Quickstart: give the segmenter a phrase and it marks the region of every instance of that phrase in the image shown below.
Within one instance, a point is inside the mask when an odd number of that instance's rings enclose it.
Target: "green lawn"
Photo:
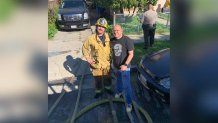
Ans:
[[[158,12],[158,17],[162,19],[167,20],[168,19],[170,15],[169,14],[159,13]]]
[[[135,35],[133,34],[138,35],[143,34],[143,30],[142,29],[141,24],[136,25],[130,24],[120,24],[122,27],[125,35]],[[156,33],[162,34],[164,33],[168,33],[170,32],[170,28],[163,24],[157,23],[156,28]],[[109,25],[108,29],[107,30],[107,31],[112,37],[112,29],[113,25]]]
[[[170,32],[170,28],[168,27],[165,26],[167,25],[161,24],[157,22],[156,28],[155,32],[156,30],[156,33],[162,34],[165,33],[169,33]]]
[[[145,50],[144,48],[143,50],[144,44],[144,43],[135,44],[134,47],[135,45],[134,57],[131,63],[134,65],[138,64],[139,63],[141,58],[142,58],[142,56],[151,54],[162,49],[169,48],[170,48],[170,41],[155,41],[154,45],[152,46],[154,47],[151,47]]]
[[[125,35],[131,35],[129,34],[133,35],[135,34],[136,35],[143,34],[143,30],[141,26],[141,23],[139,21],[139,17],[137,16],[120,16],[122,17],[117,17],[115,22],[117,23],[115,24],[120,24],[122,27]],[[170,32],[170,28],[165,25],[166,24],[162,24],[158,22],[157,21],[156,29],[156,33],[162,34],[164,33],[168,33]],[[111,37],[112,35],[112,29],[113,25],[111,20],[109,26],[107,30],[110,35]],[[159,13],[159,17],[160,15],[161,17],[166,19],[168,15],[167,14]]]

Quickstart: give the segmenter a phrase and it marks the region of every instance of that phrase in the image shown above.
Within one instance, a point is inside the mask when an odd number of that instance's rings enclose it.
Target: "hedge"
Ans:
[[[59,9],[58,5],[54,6],[53,8],[49,8],[48,11],[48,39],[50,39],[54,37],[57,32],[56,22],[58,11],[58,7]]]

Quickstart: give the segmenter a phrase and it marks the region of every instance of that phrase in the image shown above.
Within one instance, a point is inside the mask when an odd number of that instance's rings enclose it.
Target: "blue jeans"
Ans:
[[[132,90],[130,80],[130,68],[126,68],[128,69],[125,71],[118,70],[114,71],[116,76],[116,86],[115,90],[116,89],[115,91],[118,95],[118,93],[122,93],[123,92],[126,99],[127,104],[132,104],[132,98],[133,98],[132,94]]]

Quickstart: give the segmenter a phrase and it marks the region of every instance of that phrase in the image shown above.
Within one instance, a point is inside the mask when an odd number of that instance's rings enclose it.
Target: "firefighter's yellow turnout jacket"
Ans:
[[[106,32],[105,35],[105,44],[102,43],[102,42],[97,35],[98,34],[93,34],[87,38],[87,39],[84,43],[82,48],[83,54],[83,55],[87,60],[87,58],[91,58],[91,59],[95,60],[95,63],[90,65],[93,70],[92,72],[94,76],[108,75],[109,74],[110,64],[110,41],[109,36]]]

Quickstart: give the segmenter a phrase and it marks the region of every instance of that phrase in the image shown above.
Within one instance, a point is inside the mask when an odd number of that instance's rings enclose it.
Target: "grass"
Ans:
[[[121,24],[122,27],[124,31],[125,36],[126,35],[134,35],[134,34],[138,35],[143,34],[143,31],[141,25],[137,25],[125,24]],[[170,28],[165,25],[158,23],[157,22],[156,29],[156,33],[162,34],[164,33],[168,33],[170,32]],[[107,30],[107,31],[112,37],[112,29],[113,25],[109,25],[108,29]]]
[[[125,35],[134,35],[134,34],[138,35],[143,34],[143,32],[141,24],[139,21],[139,19],[141,15],[139,14],[136,16],[131,16],[117,15],[116,18],[116,24],[120,24],[122,27]],[[168,33],[170,32],[170,28],[168,27],[164,24],[158,23],[157,21],[156,29],[156,33],[162,34],[164,33]],[[167,20],[168,16],[168,14],[158,13],[159,18],[161,18]],[[110,21],[108,30],[106,31],[108,31],[111,36],[112,34],[112,28],[113,26],[112,21]]]
[[[124,34],[128,35],[131,34],[143,34],[143,30],[141,26],[141,24],[137,25],[123,24],[121,24],[122,28],[123,26]],[[170,32],[170,28],[169,27],[165,27],[167,26],[163,24],[157,22],[156,28],[155,32],[156,30],[156,33],[162,34],[165,33],[169,33]]]
[[[170,14],[158,13],[158,17],[162,19],[167,20],[169,15]]]
[[[148,56],[148,55],[153,53],[162,49],[169,48],[170,48],[170,41],[168,40],[166,41],[155,41],[154,45],[152,46],[154,47],[151,47],[145,50],[144,48],[143,50],[144,44],[145,43],[141,43],[135,44],[135,46],[134,57],[131,63],[134,65],[138,64],[139,63],[141,58],[145,55]]]
[[[161,24],[157,22],[156,29],[156,33],[162,34],[165,33],[169,33],[170,32],[170,28],[168,27],[165,26],[167,25]]]

